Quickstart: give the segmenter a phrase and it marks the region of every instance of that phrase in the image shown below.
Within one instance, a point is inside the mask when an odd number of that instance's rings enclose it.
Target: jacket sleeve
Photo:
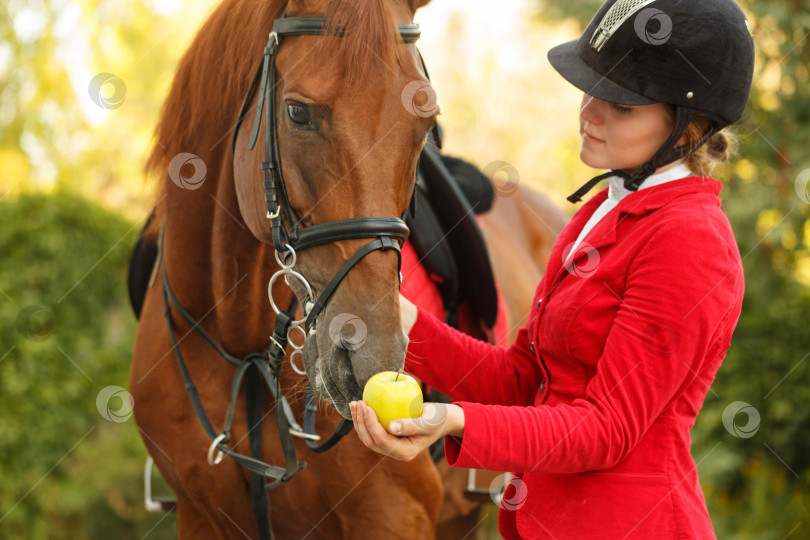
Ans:
[[[688,396],[690,409],[696,413],[727,349],[741,309],[743,279],[739,254],[730,234],[718,234],[710,224],[686,223],[664,224],[636,255],[626,275],[626,288],[594,375],[587,384],[584,397],[564,404],[523,407],[489,406],[473,403],[459,403],[465,411],[464,439],[446,438],[447,461],[450,465],[512,471],[570,473],[608,469],[624,459],[676,396]]]
[[[514,344],[509,348],[493,345],[468,336],[441,322],[430,314],[419,309],[417,321],[408,336],[410,341],[406,361],[406,369],[430,386],[449,396],[454,400],[476,401],[481,403],[515,405],[531,405],[543,379],[538,363],[529,349],[526,328],[521,329]]]

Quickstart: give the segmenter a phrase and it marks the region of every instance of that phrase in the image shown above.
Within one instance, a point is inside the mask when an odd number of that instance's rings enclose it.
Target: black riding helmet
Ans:
[[[754,51],[750,27],[745,15],[733,0],[608,0],[599,10],[581,37],[577,40],[560,45],[549,51],[548,58],[553,67],[566,79],[585,93],[603,100],[624,105],[669,104],[676,108],[672,134],[653,157],[631,176],[621,171],[614,171],[594,178],[568,199],[575,203],[602,179],[617,174],[623,177],[626,188],[634,191],[658,168],[692,153],[718,131],[741,117],[749,97],[753,77]],[[684,147],[674,146],[697,115],[707,117],[712,123],[702,138]]]

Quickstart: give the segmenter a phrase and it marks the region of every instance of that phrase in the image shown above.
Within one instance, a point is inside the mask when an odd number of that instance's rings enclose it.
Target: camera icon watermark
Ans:
[[[126,85],[121,78],[111,73],[103,72],[94,76],[91,80],[88,86],[88,92],[91,100],[99,107],[110,110],[118,108],[123,104],[127,91]]]
[[[132,416],[134,408],[134,398],[127,390],[119,386],[111,385],[101,390],[97,396],[96,403],[97,409],[103,418],[111,422],[118,423],[124,422]]]
[[[182,189],[191,190],[199,189],[204,183],[207,173],[207,167],[204,161],[194,154],[184,152],[176,155],[171,161],[169,165],[169,175],[174,184]]]
[[[349,351],[353,351],[359,349],[364,343],[367,337],[367,327],[364,321],[355,315],[348,313],[341,313],[333,318],[329,326],[329,335],[332,340],[337,346]],[[346,331],[351,327],[351,333]]]
[[[497,160],[488,164],[482,171],[483,175],[490,179],[494,190],[498,196],[511,196],[517,191],[520,183],[520,176],[518,170],[512,165],[507,162]]]
[[[16,321],[16,327],[19,333],[26,339],[30,341],[41,342],[47,340],[53,333],[55,322],[54,316],[51,311],[44,307],[36,305],[31,305],[22,309],[18,314]]]
[[[439,111],[438,102],[438,97],[430,82],[422,80],[415,80],[407,84],[404,88],[401,94],[401,101],[406,110],[410,113],[421,118],[426,118],[434,115]]]
[[[514,476],[510,473],[503,473],[493,479],[489,489],[493,503],[505,510],[510,511],[516,511],[525,505],[528,495],[528,489],[525,483],[518,477]]]
[[[740,401],[736,401],[729,404],[724,410],[722,416],[722,422],[725,428],[728,432],[736,437],[745,439],[753,437],[757,432],[760,426],[760,413],[756,408],[747,402]],[[747,417],[745,425],[738,425],[737,418],[739,414],[743,414]]]
[[[805,203],[810,204],[810,168],[800,172],[794,183],[795,190],[799,198]]]
[[[582,278],[586,278],[592,275],[598,269],[601,259],[597,249],[585,242],[580,243],[575,249],[573,253],[570,253],[574,247],[575,242],[571,242],[563,251],[562,258],[565,263],[566,270],[571,274]],[[585,255],[584,259],[581,255]]]
[[[638,13],[634,20],[634,28],[637,35],[642,41],[648,44],[657,46],[665,44],[670,38],[672,34],[673,26],[672,20],[667,14],[660,10],[655,8],[645,8]]]

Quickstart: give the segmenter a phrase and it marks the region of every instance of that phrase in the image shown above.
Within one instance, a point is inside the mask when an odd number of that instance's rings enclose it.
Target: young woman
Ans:
[[[499,528],[505,538],[711,538],[715,537],[690,451],[689,432],[725,354],[740,313],[743,291],[741,259],[728,221],[720,208],[721,183],[707,177],[715,163],[725,159],[730,142],[721,129],[740,118],[749,95],[753,69],[753,43],[745,16],[732,0],[611,0],[604,4],[580,39],[551,49],[548,60],[564,77],[585,93],[580,113],[582,161],[609,172],[590,181],[569,199],[575,201],[605,178],[610,185],[583,206],[559,236],[525,326],[510,349],[496,347],[465,337],[402,299],[403,326],[410,340],[406,369],[458,401],[451,405],[427,403],[421,418],[392,421],[390,436],[363,401],[351,404],[356,431],[367,447],[402,460],[410,459],[444,435],[448,463],[457,466],[517,472],[505,493],[499,516]]]

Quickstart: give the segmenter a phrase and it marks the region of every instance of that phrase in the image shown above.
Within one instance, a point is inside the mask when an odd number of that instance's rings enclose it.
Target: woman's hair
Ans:
[[[728,160],[736,154],[738,146],[738,137],[727,128],[714,134],[701,146],[686,158],[685,163],[693,174],[701,176],[709,176],[717,165]],[[690,124],[685,133],[686,138],[690,142],[699,140],[708,128],[711,121],[705,117],[696,117]]]
[[[684,162],[693,174],[700,176],[709,176],[717,165],[727,161],[736,154],[738,146],[738,138],[728,127],[714,134],[702,145],[688,156]],[[685,131],[684,135],[689,143],[700,140],[712,122],[707,117],[699,116],[693,119]],[[674,121],[675,109],[670,105],[668,114],[670,122]]]

